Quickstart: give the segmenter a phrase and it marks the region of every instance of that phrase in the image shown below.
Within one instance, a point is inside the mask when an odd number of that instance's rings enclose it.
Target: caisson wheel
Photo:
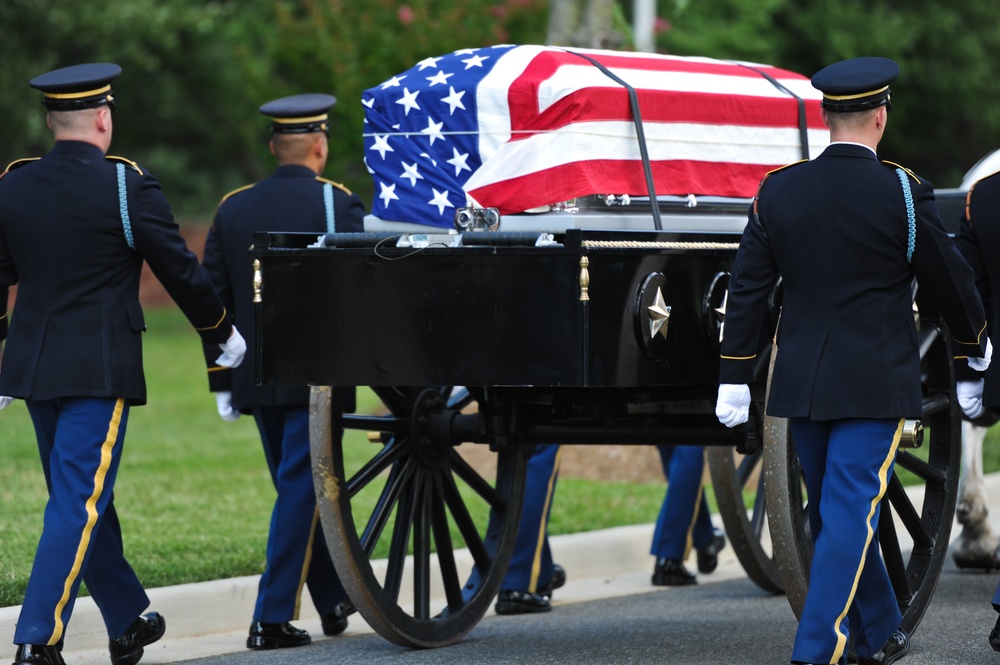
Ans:
[[[386,407],[380,414],[339,415],[329,387],[313,387],[311,396],[310,433],[315,485],[324,534],[335,565],[351,601],[376,632],[396,644],[411,647],[440,647],[459,640],[481,620],[497,593],[512,552],[521,509],[525,478],[525,456],[514,450],[501,448],[495,456],[496,475],[477,469],[458,452],[451,425],[461,411],[475,406],[476,400],[465,390],[452,391],[451,387],[429,388],[372,388]],[[341,424],[345,432],[342,444],[339,434]]]
[[[921,319],[919,336],[923,395],[923,444],[918,448],[899,448],[893,473],[880,511],[879,534],[882,553],[903,617],[901,627],[912,633],[919,623],[931,599],[946,558],[958,491],[961,447],[961,414],[955,398],[955,381],[947,330],[939,319]],[[790,604],[797,617],[801,614],[808,586],[809,566],[812,555],[812,539],[808,529],[808,505],[794,448],[786,423],[778,418],[765,423],[765,491],[775,559]]]
[[[764,590],[775,593],[783,593],[783,587],[772,552],[766,514],[766,495],[764,489],[764,475],[762,469],[762,450],[741,456],[728,446],[711,446],[706,448],[715,496],[729,542],[748,577]]]

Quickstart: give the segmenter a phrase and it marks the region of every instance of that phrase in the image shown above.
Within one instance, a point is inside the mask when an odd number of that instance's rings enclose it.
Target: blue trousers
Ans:
[[[45,508],[43,528],[14,636],[14,644],[60,645],[74,607],[80,585],[84,581],[104,620],[109,638],[119,638],[149,605],[149,600],[140,582],[124,556],[121,531],[113,500],[113,490],[121,458],[129,409],[123,400],[111,398],[65,398],[45,401],[27,401],[27,407],[33,423],[49,497]]]
[[[810,524],[815,543],[808,590],[793,649],[792,663],[845,663],[849,637],[853,637],[858,656],[868,656],[880,649],[900,623],[901,615],[880,551],[877,532],[881,501],[892,473],[903,421],[853,419],[826,421],[792,418],[791,431],[802,467],[808,494]]]
[[[527,475],[524,502],[512,557],[500,589],[533,592],[551,582],[554,568],[547,531],[551,507],[556,485],[561,454],[559,445],[547,444],[537,446],[527,465]]]
[[[314,603],[320,615],[332,612],[337,604],[347,597],[336,573],[320,526],[312,476],[309,437],[309,411],[307,407],[259,407],[252,410],[260,433],[268,466],[277,494],[272,513],[266,556],[266,567],[260,581],[253,620],[269,623],[284,623],[298,618],[303,584],[307,584]]]
[[[650,553],[658,558],[668,558],[684,561],[691,547],[702,549],[709,545],[715,534],[707,502],[703,490],[704,448],[700,446],[682,446],[658,445],[663,471],[668,484],[667,491],[655,527]]]

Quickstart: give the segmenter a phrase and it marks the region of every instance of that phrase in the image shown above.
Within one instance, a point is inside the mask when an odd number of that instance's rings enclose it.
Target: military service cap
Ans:
[[[93,108],[106,104],[114,110],[115,106],[110,82],[122,72],[120,65],[111,63],[90,63],[61,68],[36,77],[29,82],[30,86],[44,93],[43,104],[50,110],[69,111]]]
[[[300,94],[271,101],[261,106],[259,112],[272,118],[272,133],[304,133],[321,131],[328,132],[328,110],[334,105],[336,100],[333,96],[325,94]]]
[[[884,105],[891,111],[891,92],[889,85],[899,75],[899,65],[891,59],[880,57],[859,57],[831,64],[818,72],[811,79],[812,85],[823,93],[822,108],[832,112],[848,112],[868,110]]]

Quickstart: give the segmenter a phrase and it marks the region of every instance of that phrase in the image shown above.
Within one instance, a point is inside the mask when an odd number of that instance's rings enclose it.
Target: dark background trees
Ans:
[[[462,48],[501,43],[597,43],[629,49],[632,0],[302,0],[4,0],[0,5],[0,162],[45,153],[50,143],[38,94],[26,85],[31,77],[54,68],[86,61],[115,61],[125,70],[115,85],[121,113],[117,115],[113,152],[134,159],[159,177],[179,216],[207,220],[224,192],[264,177],[273,167],[266,148],[267,122],[255,110],[267,99],[305,91],[330,92],[339,98],[332,117],[334,141],[326,176],[342,181],[371,202],[372,186],[363,162],[361,93],[424,58]],[[886,55],[903,67],[881,156],[908,165],[941,186],[956,186],[963,172],[986,152],[1000,145],[1000,82],[997,78],[1000,32],[993,0],[965,0],[960,3],[878,0],[658,0],[658,51],[765,62],[810,75],[828,62],[857,55]]]

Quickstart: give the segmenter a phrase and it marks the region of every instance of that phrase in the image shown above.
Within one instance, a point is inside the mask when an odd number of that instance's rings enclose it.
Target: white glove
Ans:
[[[2,410],[14,401],[15,398],[7,396],[0,396],[0,410]]]
[[[956,393],[959,404],[964,414],[969,418],[977,418],[984,413],[982,398],[984,386],[984,379],[979,379],[972,381],[961,381],[957,382],[957,386]]]
[[[748,418],[749,406],[751,399],[748,384],[720,384],[716,409],[716,415],[721,423],[730,428],[747,422]]]
[[[234,325],[231,334],[227,342],[219,345],[223,352],[216,360],[216,364],[223,367],[232,368],[239,366],[243,359],[247,349],[246,342]]]
[[[990,339],[988,337],[985,357],[981,358],[975,358],[970,356],[968,359],[968,365],[973,369],[980,371],[984,371],[989,367],[991,360],[993,347]]]
[[[232,395],[231,391],[221,391],[215,393],[217,402],[218,413],[223,420],[230,422],[237,420],[240,416],[240,412],[234,409],[232,405]]]

